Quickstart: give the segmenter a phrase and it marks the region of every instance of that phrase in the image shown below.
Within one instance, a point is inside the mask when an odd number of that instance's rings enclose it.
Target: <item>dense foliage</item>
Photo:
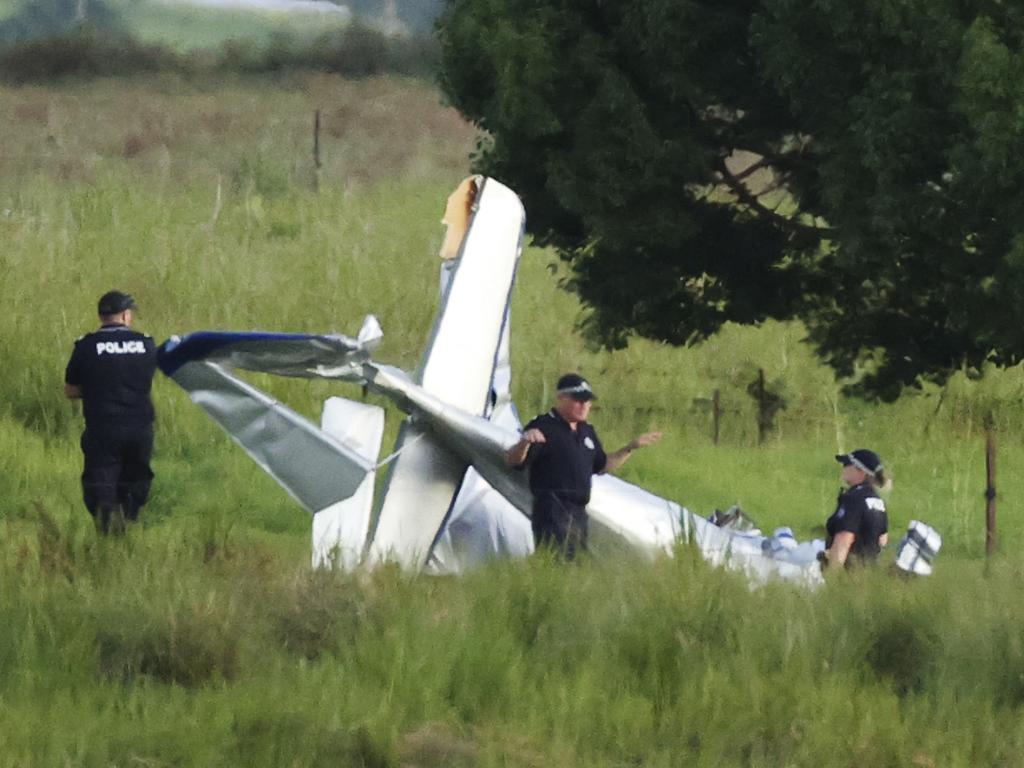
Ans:
[[[857,391],[890,399],[923,380],[945,381],[954,370],[1018,362],[1024,355],[1024,318],[1018,306],[1024,291],[1024,243],[1022,138],[1024,13],[1019,5],[988,0],[900,0],[852,4],[836,0],[648,0],[632,3],[501,0],[452,0],[442,21],[443,87],[454,104],[491,135],[477,158],[477,168],[506,180],[524,196],[534,237],[557,248],[572,267],[572,286],[590,309],[584,323],[594,338],[617,348],[635,334],[682,345],[706,338],[727,322],[756,323],[768,318],[802,318],[820,354],[840,376],[854,376]]]

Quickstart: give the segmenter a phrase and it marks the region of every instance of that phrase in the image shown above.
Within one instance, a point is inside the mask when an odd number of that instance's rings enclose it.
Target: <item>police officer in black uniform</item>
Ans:
[[[588,517],[585,508],[590,498],[592,475],[615,470],[623,464],[635,450],[657,441],[662,434],[655,432],[642,435],[614,453],[606,454],[594,429],[587,421],[594,393],[589,383],[580,374],[563,375],[557,382],[557,403],[549,412],[533,419],[526,427],[520,440],[508,449],[506,459],[511,466],[529,468],[529,484],[533,494],[532,525],[536,547],[554,547],[569,560],[587,547]]]
[[[865,449],[860,449],[835,457],[843,465],[842,479],[846,487],[839,495],[836,509],[826,522],[827,535],[825,559],[823,565],[848,567],[852,564],[874,561],[888,542],[888,519],[884,501],[878,496],[877,488],[885,486],[886,480],[881,460],[875,452]]]
[[[70,399],[82,399],[85,425],[80,444],[84,455],[82,482],[84,502],[101,533],[123,531],[123,520],[135,521],[148,496],[153,476],[150,466],[153,444],[154,409],[149,395],[156,364],[156,349],[151,337],[130,329],[136,305],[130,294],[110,290],[97,303],[101,328],[76,340],[65,374],[65,394]]]

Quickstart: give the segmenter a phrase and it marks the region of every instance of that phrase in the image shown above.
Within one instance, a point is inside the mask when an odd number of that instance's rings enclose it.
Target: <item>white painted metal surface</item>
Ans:
[[[312,530],[312,567],[334,567],[351,571],[359,565],[369,533],[376,471],[370,470],[354,494],[314,514]],[[335,397],[325,400],[321,422],[322,430],[368,461],[375,463],[378,459],[384,428],[384,412],[382,408]]]
[[[448,407],[475,416],[482,426],[489,423],[480,419],[487,412],[517,263],[521,252],[525,214],[517,196],[494,179],[477,180],[473,214],[453,266],[448,270],[446,290],[416,380],[436,413]],[[437,439],[438,418],[433,417],[422,424],[413,421],[403,433],[399,454],[386,479],[377,525],[370,548],[371,562],[393,559],[409,569],[419,570],[426,562],[450,512],[469,461],[449,442],[446,446]],[[385,375],[373,380],[386,392]],[[421,402],[412,411],[415,418],[423,415]],[[418,394],[417,388],[404,387],[403,395]]]
[[[300,415],[213,363],[202,361],[193,361],[180,366],[173,375],[175,381],[189,392],[191,399],[205,410],[251,457],[309,512],[319,511],[355,493],[374,464]]]

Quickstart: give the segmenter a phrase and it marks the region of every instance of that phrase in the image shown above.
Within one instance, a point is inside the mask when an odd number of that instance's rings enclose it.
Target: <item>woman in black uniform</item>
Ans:
[[[882,547],[888,545],[888,520],[884,502],[877,494],[876,489],[884,486],[886,481],[881,460],[877,454],[867,449],[859,449],[849,453],[837,455],[836,459],[843,465],[842,479],[846,488],[839,494],[836,511],[826,521],[827,536],[825,557],[827,564],[834,567],[848,566],[853,562],[870,562],[877,558]]]

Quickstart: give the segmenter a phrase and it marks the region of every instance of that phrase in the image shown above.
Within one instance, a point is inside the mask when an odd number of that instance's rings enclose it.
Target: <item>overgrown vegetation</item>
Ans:
[[[120,540],[96,540],[78,496],[80,418],[59,392],[71,340],[92,327],[95,298],[113,286],[133,292],[140,304],[139,326],[157,338],[204,328],[355,332],[365,312],[376,312],[386,332],[379,359],[414,368],[435,312],[440,219],[445,197],[464,174],[477,134],[419,81],[286,72],[270,80],[236,73],[198,79],[165,74],[0,89],[0,300],[4,307],[0,377],[0,766],[219,765],[816,765],[991,765],[1016,763],[1024,750],[1024,649],[1016,588],[1024,531],[1015,512],[1023,495],[1024,374],[1015,368],[968,380],[965,376],[880,408],[844,398],[829,371],[816,364],[798,325],[730,326],[699,348],[680,349],[644,342],[619,352],[589,350],[572,329],[581,307],[556,284],[563,274],[552,251],[526,248],[513,302],[514,395],[524,415],[544,409],[558,373],[581,368],[601,393],[593,418],[613,446],[645,427],[663,428],[667,438],[626,465],[626,477],[702,513],[738,501],[764,528],[791,524],[802,538],[815,535],[836,497],[838,450],[870,445],[881,453],[897,479],[890,500],[894,533],[915,517],[937,526],[946,539],[933,580],[903,582],[881,572],[836,579],[816,595],[778,585],[752,592],[740,578],[707,568],[688,552],[653,564],[619,557],[565,568],[543,561],[498,564],[460,579],[410,578],[387,569],[355,577],[309,571],[309,519],[166,379],[157,378],[157,481],[141,527]],[[982,427],[991,413],[999,441],[1001,554],[983,565]],[[329,394],[361,398],[359,389],[260,377],[255,382],[314,419]],[[760,446],[756,406],[746,389],[759,370],[787,405]],[[713,447],[707,399],[715,388],[723,395],[722,441]],[[322,114],[321,171],[312,159],[313,112]]]
[[[434,44],[428,39],[396,39],[365,26],[351,24],[336,32],[303,39],[283,33],[272,34],[265,43],[230,39],[216,49],[181,52],[158,43],[144,43],[123,32],[102,30],[89,26],[73,29],[67,32],[11,44],[0,49],[0,77],[16,83],[49,81],[67,76],[88,77],[137,74],[148,71],[194,75],[222,72],[258,73],[291,70],[319,71],[357,77],[386,74],[426,76],[433,72],[435,55]]]

